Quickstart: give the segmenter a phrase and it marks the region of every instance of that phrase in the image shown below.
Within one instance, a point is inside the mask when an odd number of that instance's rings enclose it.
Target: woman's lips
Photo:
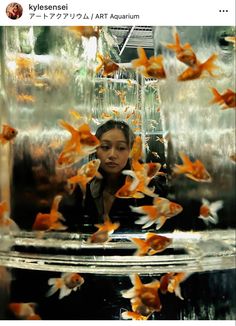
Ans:
[[[119,165],[116,163],[110,162],[105,164],[110,167],[115,167]]]

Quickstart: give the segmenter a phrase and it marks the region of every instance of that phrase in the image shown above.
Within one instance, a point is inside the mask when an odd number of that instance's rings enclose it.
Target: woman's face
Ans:
[[[100,167],[107,173],[112,174],[116,174],[121,172],[126,165],[129,157],[130,149],[123,133],[121,130],[115,128],[106,132],[102,135],[100,139],[101,143],[97,150],[97,156],[101,161]]]

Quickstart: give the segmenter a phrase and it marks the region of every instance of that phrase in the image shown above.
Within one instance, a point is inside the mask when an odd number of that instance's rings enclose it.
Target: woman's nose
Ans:
[[[115,148],[112,147],[109,152],[109,157],[116,157],[117,156],[117,152]]]

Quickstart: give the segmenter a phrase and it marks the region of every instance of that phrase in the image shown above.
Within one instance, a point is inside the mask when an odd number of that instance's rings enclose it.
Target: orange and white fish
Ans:
[[[80,125],[78,129],[74,127],[70,124],[63,120],[60,120],[59,122],[61,126],[71,133],[71,138],[65,143],[64,147],[57,160],[57,166],[64,167],[77,162],[83,158],[95,152],[97,147],[100,145],[100,142],[95,135],[92,134],[90,128],[88,124],[84,124]]]
[[[139,238],[130,238],[130,240],[138,246],[138,250],[135,253],[135,255],[142,256],[146,254],[151,255],[164,251],[172,242],[172,238],[171,240],[170,238],[153,233],[149,232],[145,235],[147,240],[143,240]]]
[[[143,284],[138,274],[137,274],[129,276],[133,285],[133,287],[128,290],[124,291],[121,291],[122,297],[134,300],[130,303],[132,303],[136,305],[131,308],[137,312],[142,314],[140,309],[138,312],[137,306],[141,303],[145,306],[141,308],[145,308],[150,310],[148,312],[155,311],[159,312],[160,311],[162,307],[159,296],[158,291],[158,290],[160,286],[160,282],[157,280],[155,280],[150,283]]]
[[[161,277],[160,282],[160,291],[164,294],[167,292],[173,293],[182,300],[184,300],[184,299],[181,294],[181,292],[180,283],[184,281],[189,275],[190,277],[190,273],[182,272],[178,273],[168,273]]]
[[[148,185],[153,178],[158,174],[161,167],[161,163],[151,163],[153,164],[146,163],[142,164],[135,160],[132,160],[131,167],[132,165],[132,170],[124,170],[121,172],[127,176],[124,185],[116,192],[115,196],[119,198],[143,198],[144,194],[153,197],[157,197],[158,195],[154,193],[156,187],[149,188]]]
[[[41,231],[60,230],[64,230],[68,227],[64,225],[60,222],[65,220],[63,216],[58,210],[59,204],[62,198],[62,195],[58,195],[54,197],[50,213],[38,213],[35,219],[32,229],[35,230]]]
[[[137,161],[142,158],[142,138],[140,136],[136,136],[134,140],[134,142],[132,148],[130,152],[129,157],[135,161]]]
[[[200,210],[198,218],[202,219],[208,226],[209,222],[216,224],[218,223],[218,216],[217,211],[223,207],[223,202],[224,201],[220,200],[210,203],[207,199],[203,198],[202,199],[202,205],[200,206]]]
[[[190,179],[199,182],[212,182],[212,180],[211,176],[207,170],[206,169],[203,163],[199,160],[192,162],[186,154],[182,152],[179,152],[179,155],[183,162],[183,164],[181,165],[175,164],[175,167],[173,168],[173,172],[178,175],[179,174],[183,174]]]
[[[11,126],[7,124],[3,124],[2,128],[2,132],[0,134],[0,143],[4,144],[8,142],[12,142],[12,141],[16,136],[18,132],[16,129]]]
[[[99,65],[96,68],[96,73],[99,73],[102,69],[102,74],[104,77],[115,74],[114,73],[114,72],[119,70],[119,65],[113,61],[111,59],[108,55],[104,57],[99,52],[97,55],[97,60],[99,61]]]
[[[137,49],[139,58],[137,59],[132,60],[131,63],[133,68],[138,68],[139,71],[144,77],[149,78],[156,78],[161,79],[166,78],[166,73],[164,69],[163,62],[163,56],[161,55],[157,56],[153,56],[148,59],[146,55],[145,51],[143,48],[139,48]]]
[[[166,44],[165,46],[175,52],[176,52],[176,58],[180,61],[191,67],[195,65],[197,63],[197,59],[196,55],[193,50],[190,44],[188,43],[181,45],[180,40],[179,34],[176,31],[174,34],[175,44]]]
[[[58,291],[59,290],[60,291],[59,295],[59,299],[61,299],[66,296],[70,295],[71,291],[75,291],[81,287],[84,282],[84,279],[80,274],[76,273],[62,273],[60,278],[50,278],[48,281],[48,285],[52,286],[46,294],[47,297],[52,295]]]
[[[197,79],[201,77],[204,71],[206,71],[213,77],[217,77],[217,75],[214,75],[212,71],[217,68],[219,67],[215,65],[214,62],[217,58],[217,54],[213,54],[203,63],[198,62],[194,65],[189,67],[178,76],[178,81],[182,81],[191,80]]]
[[[222,110],[228,109],[231,108],[236,108],[236,93],[231,90],[232,89],[227,89],[224,93],[220,94],[217,90],[216,88],[212,88],[212,90],[214,97],[211,103],[217,103],[222,106]]]
[[[37,306],[37,304],[32,302],[28,302],[30,303],[11,303],[9,304],[9,308],[14,314],[18,319],[29,320],[41,320],[41,317],[37,314],[35,313],[35,309]]]
[[[106,215],[104,218],[104,223],[102,224],[95,224],[95,228],[96,226],[98,229],[97,231],[90,236],[87,240],[88,243],[102,243],[106,242],[110,240],[110,238],[109,238],[112,233],[119,228],[120,224],[119,222],[113,223],[111,221],[109,217],[109,216]]]
[[[7,202],[6,201],[2,201],[1,203],[0,201],[0,233],[3,232],[15,231],[19,231],[20,230],[18,226],[15,222],[14,220],[9,217],[8,206]]]
[[[125,311],[121,313],[121,317],[126,320],[130,319],[135,320],[146,320],[150,317],[148,316],[144,316],[141,314],[137,312],[131,311]]]
[[[154,224],[156,224],[156,228],[157,230],[161,228],[163,226],[167,219],[169,219],[174,216],[182,212],[183,208],[181,205],[174,202],[172,202],[166,198],[160,197],[158,197],[153,199],[153,205],[147,205],[136,207],[130,206],[130,207],[132,211],[143,215],[139,219],[135,221],[135,224],[139,224],[143,225],[141,229],[147,228],[153,225]]]
[[[99,36],[99,27],[93,26],[70,26],[65,28],[72,32],[76,35],[80,37],[82,36],[87,38],[94,37],[98,38]]]
[[[68,179],[68,183],[72,185],[79,183],[81,189],[85,197],[86,190],[86,187],[87,183],[91,181],[94,177],[100,178],[101,180],[102,176],[98,171],[98,167],[99,168],[101,162],[100,159],[95,159],[91,161],[90,161],[82,166],[81,168],[77,170],[77,175],[73,176],[72,177]]]
[[[233,43],[234,49],[236,46],[235,47],[236,42],[236,36],[228,36],[224,38],[227,42]]]

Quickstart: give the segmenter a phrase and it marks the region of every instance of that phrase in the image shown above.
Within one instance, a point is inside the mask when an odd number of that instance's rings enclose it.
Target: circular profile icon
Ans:
[[[23,8],[22,7],[19,3],[15,2],[13,2],[9,4],[8,5],[6,8],[6,13],[9,18],[15,20],[21,17],[23,12]]]

